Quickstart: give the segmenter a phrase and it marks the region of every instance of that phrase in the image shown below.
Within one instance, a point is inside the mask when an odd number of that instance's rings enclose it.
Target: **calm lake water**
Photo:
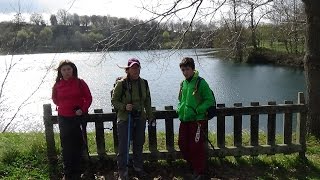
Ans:
[[[15,65],[11,70],[4,86],[2,95],[0,99],[0,131],[14,116],[16,112],[18,112],[9,128],[9,131],[23,132],[28,131],[44,131],[42,119],[43,112],[42,105],[51,103],[54,110],[55,107],[51,100],[51,91],[56,75],[55,69],[61,59],[70,59],[78,66],[79,77],[84,79],[90,87],[93,97],[93,102],[90,109],[90,113],[95,109],[102,109],[106,112],[111,112],[110,93],[116,77],[125,75],[124,70],[119,68],[117,65],[125,65],[128,59],[132,57],[138,58],[142,65],[141,76],[149,81],[153,106],[160,110],[169,105],[176,107],[179,87],[183,76],[179,68],[179,63],[184,56],[188,56],[193,57],[196,61],[196,69],[200,72],[200,76],[206,79],[216,96],[217,103],[223,103],[227,106],[233,106],[234,103],[241,102],[245,106],[249,106],[251,101],[260,102],[261,105],[266,105],[268,101],[275,101],[282,104],[284,100],[292,100],[296,103],[298,92],[305,92],[306,90],[303,70],[296,69],[285,67],[278,67],[270,65],[257,65],[239,64],[210,57],[204,56],[198,56],[200,52],[193,50],[182,50],[174,51],[160,50],[156,51],[141,51],[98,53],[60,53],[5,56],[0,56],[0,83],[2,83],[10,62],[15,63]],[[232,118],[227,118],[226,125],[227,132],[233,129]],[[216,131],[216,118],[209,122],[209,130]],[[282,128],[282,115],[279,115],[277,122],[277,131],[280,132]],[[260,129],[264,130],[266,126],[266,118],[262,117],[260,124]],[[159,121],[157,125],[159,131],[164,131],[164,123]],[[248,120],[244,120],[243,125],[244,128],[249,128]],[[174,128],[177,133],[178,127],[178,120],[175,120]],[[106,127],[111,124],[105,124]]]

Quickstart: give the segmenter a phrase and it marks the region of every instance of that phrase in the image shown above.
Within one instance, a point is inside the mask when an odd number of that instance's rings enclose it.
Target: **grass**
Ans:
[[[270,156],[262,155],[255,157],[245,156],[237,158],[233,157],[219,158],[211,158],[209,162],[209,176],[219,179],[320,179],[320,141],[312,136],[308,136],[307,141],[307,160],[299,159],[297,153],[288,155],[279,154]],[[2,133],[0,136],[0,179],[8,180],[25,179],[49,179],[49,169],[46,154],[46,147],[44,133]],[[184,179],[189,172],[186,163],[182,160],[178,160],[170,163],[166,161],[150,162],[145,162],[146,171],[150,173],[151,177],[167,179]],[[111,133],[105,133],[107,152],[113,152],[113,143],[109,140],[113,138]],[[94,153],[96,146],[94,142],[95,137],[93,133],[89,133],[88,137],[89,141],[89,148],[91,153]],[[158,145],[159,149],[165,149],[165,133],[158,133]],[[102,170],[99,177],[105,177],[105,179],[112,179],[114,170]],[[243,145],[248,144],[250,140],[248,132],[243,132]],[[231,146],[233,141],[232,136],[226,136],[226,143]],[[262,145],[266,142],[266,138],[262,133],[259,140]],[[209,138],[215,142],[215,134],[210,134]],[[276,143],[281,143],[282,139],[278,135]],[[59,139],[57,134],[56,137],[57,145],[59,148]],[[177,144],[177,136],[175,136],[175,144]],[[61,170],[61,161],[59,161],[59,167]],[[144,148],[148,149],[147,142]]]
[[[277,41],[272,44],[272,47],[270,43],[271,42],[265,41],[262,40],[260,43],[260,46],[264,48],[271,49],[271,50],[283,53],[288,53],[288,50],[286,48],[284,43],[283,42],[279,42]],[[302,53],[305,51],[303,42],[302,44],[300,44],[302,43],[298,44],[298,50],[301,54]],[[289,45],[288,44],[289,51],[294,51],[292,50],[291,50]]]
[[[46,154],[46,148],[44,136],[42,133],[26,133],[28,134],[20,133],[2,133],[0,136],[0,179],[6,179],[10,180],[19,179],[48,179],[48,168]]]

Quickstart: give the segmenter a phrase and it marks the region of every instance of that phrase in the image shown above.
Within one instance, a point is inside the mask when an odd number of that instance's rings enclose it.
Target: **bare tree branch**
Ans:
[[[48,68],[46,68],[46,72],[44,76],[41,79],[40,83],[38,85],[26,99],[22,101],[11,118],[10,119],[8,123],[7,123],[2,131],[2,133],[6,132],[8,128],[12,123],[15,119],[19,112],[26,106],[28,102],[35,94],[40,88],[45,81],[47,76],[48,76],[50,70],[52,69],[53,65],[53,60]]]

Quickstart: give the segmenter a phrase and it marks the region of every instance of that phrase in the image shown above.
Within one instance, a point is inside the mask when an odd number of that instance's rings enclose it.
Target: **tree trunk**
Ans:
[[[255,51],[257,50],[257,46],[256,35],[254,21],[254,5],[252,2],[251,6],[251,10],[250,15],[251,13],[250,17],[251,15],[251,22],[250,20],[251,24],[250,22],[251,32],[251,38],[253,47]]]
[[[307,19],[306,40],[306,53],[304,59],[304,65],[306,78],[307,90],[308,115],[308,119],[309,131],[318,138],[320,138],[320,82],[318,78],[320,77],[320,34],[319,36],[320,28],[320,13],[319,9],[320,5],[320,0],[303,0],[305,6],[305,10]]]

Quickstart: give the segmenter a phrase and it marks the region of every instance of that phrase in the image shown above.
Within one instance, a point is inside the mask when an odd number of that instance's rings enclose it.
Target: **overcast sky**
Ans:
[[[118,17],[123,17],[128,18],[132,17],[142,19],[146,19],[152,15],[141,9],[143,1],[139,0],[0,0],[0,20],[13,20],[13,15],[19,12],[19,3],[21,8],[20,11],[25,16],[34,12],[48,15],[52,14],[56,14],[59,9],[63,9],[68,10],[70,14],[76,13],[80,15],[108,15]],[[25,20],[28,21],[28,19]]]
[[[8,21],[13,20],[15,14],[21,12],[26,22],[29,22],[29,14],[36,13],[42,14],[45,21],[49,24],[49,18],[51,14],[56,14],[59,9],[67,10],[70,14],[76,13],[79,15],[100,15],[104,16],[109,15],[114,17],[135,18],[142,20],[146,20],[155,16],[141,7],[145,7],[152,11],[157,10],[158,14],[172,8],[173,3],[177,0],[0,0],[0,21]],[[229,8],[220,7],[216,14],[211,11],[220,6],[218,6],[213,4],[213,2],[224,2],[216,0],[218,1],[205,0],[202,3],[197,16],[194,21],[211,22],[213,14],[215,18],[220,19],[220,12],[225,11],[229,11]],[[183,21],[190,21],[197,6],[192,6],[192,7],[179,12],[172,16],[170,20]],[[178,8],[188,6],[193,0],[186,0],[184,1],[179,1],[183,3]]]

